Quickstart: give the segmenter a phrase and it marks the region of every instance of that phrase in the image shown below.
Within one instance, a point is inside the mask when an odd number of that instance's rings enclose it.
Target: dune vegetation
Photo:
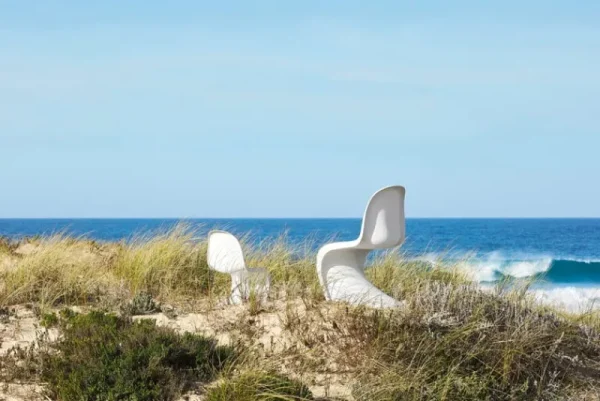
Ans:
[[[272,275],[272,288],[268,301],[253,298],[243,306],[228,305],[229,276],[213,272],[207,267],[205,239],[183,224],[168,232],[143,235],[118,243],[105,243],[60,235],[16,241],[0,240],[0,399],[29,400],[329,400],[598,400],[600,392],[600,320],[594,313],[572,314],[537,305],[527,294],[527,286],[505,283],[485,292],[454,266],[408,261],[397,250],[378,256],[366,272],[371,281],[391,296],[407,301],[404,310],[374,310],[326,301],[321,293],[310,246],[294,247],[282,239],[253,246],[246,242],[248,265],[266,267]]]

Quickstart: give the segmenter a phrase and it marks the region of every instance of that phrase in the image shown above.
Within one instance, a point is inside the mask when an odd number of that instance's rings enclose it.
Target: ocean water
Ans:
[[[570,309],[592,308],[597,300],[600,308],[600,219],[407,219],[407,239],[401,250],[407,257],[432,261],[440,259],[455,260],[466,260],[465,267],[484,286],[506,277],[524,278],[539,277],[541,283],[532,290],[542,301],[560,304]],[[357,237],[360,230],[361,219],[194,219],[185,221],[198,229],[199,235],[205,235],[210,229],[225,229],[240,235],[249,233],[251,241],[259,242],[276,238],[285,233],[289,242],[297,244],[309,243],[313,250],[332,240],[349,240]],[[106,241],[129,239],[137,234],[168,229],[182,220],[171,219],[0,219],[0,235],[14,238],[63,232],[73,235]]]

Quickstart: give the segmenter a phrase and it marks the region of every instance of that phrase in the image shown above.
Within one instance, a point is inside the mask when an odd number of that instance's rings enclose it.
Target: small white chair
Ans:
[[[373,195],[367,206],[362,223],[361,233],[358,239],[353,241],[327,244],[320,249],[317,256],[317,271],[320,282],[327,300],[344,301],[354,305],[364,305],[376,308],[389,308],[402,307],[403,303],[389,296],[374,286],[364,275],[364,267],[368,254],[373,250],[392,248],[398,246],[404,242],[405,236],[405,221],[404,210],[405,188],[401,186],[391,186],[382,189]]]
[[[270,286],[270,276],[267,270],[263,268],[247,268],[246,265],[241,245],[235,236],[230,233],[223,231],[213,231],[209,233],[208,242],[207,260],[210,268],[221,273],[231,274],[232,286],[230,300],[232,304],[240,304],[244,301],[247,301],[252,293],[264,300],[266,300]]]

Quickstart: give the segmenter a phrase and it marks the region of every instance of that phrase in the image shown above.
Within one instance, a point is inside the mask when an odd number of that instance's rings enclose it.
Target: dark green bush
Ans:
[[[299,382],[275,373],[252,372],[248,372],[232,379],[226,380],[218,386],[210,389],[205,400],[209,401],[292,401],[309,400],[313,400],[312,394],[306,386]]]
[[[188,333],[180,335],[171,329],[157,327],[154,321],[148,320],[137,321],[99,312],[92,312],[84,315],[64,315],[58,324],[62,334],[60,341],[48,344],[49,349],[41,355],[41,375],[53,396],[59,400],[106,401],[120,400],[129,401],[174,400],[193,383],[210,381],[234,355],[230,348],[217,346],[214,340]]]

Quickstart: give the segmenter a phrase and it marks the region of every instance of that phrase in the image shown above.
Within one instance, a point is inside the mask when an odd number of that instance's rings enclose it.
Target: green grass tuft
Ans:
[[[314,399],[309,389],[300,382],[276,373],[260,372],[246,372],[237,377],[230,379],[226,379],[217,386],[210,389],[207,394],[205,401],[301,401]]]

